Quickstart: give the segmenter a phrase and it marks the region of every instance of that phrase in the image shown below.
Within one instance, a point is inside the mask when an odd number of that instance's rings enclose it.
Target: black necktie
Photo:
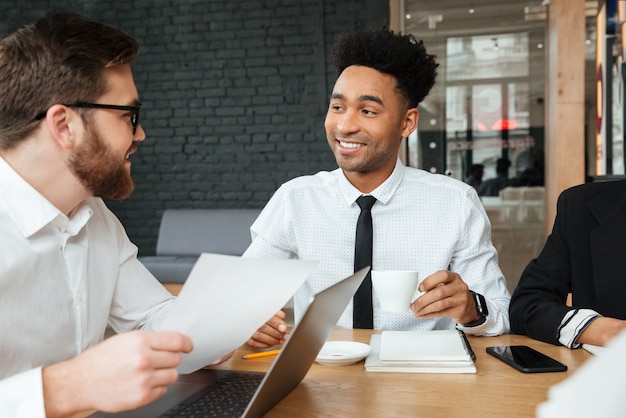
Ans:
[[[357,222],[355,246],[354,270],[355,272],[364,267],[372,265],[373,231],[372,225],[371,208],[377,200],[372,196],[362,196],[357,199],[357,204],[362,209]],[[354,296],[353,319],[353,328],[372,329],[373,325],[372,291],[371,274],[369,271],[366,277],[355,294]]]

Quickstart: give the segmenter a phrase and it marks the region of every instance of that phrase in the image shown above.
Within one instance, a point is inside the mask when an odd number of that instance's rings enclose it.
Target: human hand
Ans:
[[[253,336],[248,340],[246,344],[252,347],[259,348],[267,348],[282,344],[286,341],[288,333],[287,325],[284,320],[286,316],[285,312],[279,310],[275,315],[253,334]]]
[[[228,360],[233,356],[234,352],[234,349],[233,351],[219,359],[209,364],[209,366],[219,365],[220,364]]]
[[[193,348],[191,339],[179,333],[169,332],[132,331],[114,336],[88,349],[73,359],[46,367],[42,370],[44,401],[47,417],[64,416],[90,409],[96,409],[108,412],[117,412],[136,408],[156,400],[166,392],[167,386],[177,380],[178,374],[176,368],[181,361],[181,353],[189,353]]]
[[[598,317],[589,324],[576,340],[576,342],[580,344],[589,344],[603,346],[607,344],[618,334],[626,328],[626,321],[609,317]]]
[[[470,293],[467,285],[457,273],[441,270],[425,278],[421,283],[418,290],[425,293],[411,303],[410,308],[416,318],[421,319],[440,317],[445,316],[449,317],[458,324],[468,323],[478,319],[479,315],[474,301]]]

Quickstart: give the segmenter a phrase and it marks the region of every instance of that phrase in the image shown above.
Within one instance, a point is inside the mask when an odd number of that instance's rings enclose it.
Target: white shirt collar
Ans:
[[[6,212],[25,237],[30,237],[50,223],[54,222],[56,226],[67,232],[71,235],[75,235],[84,226],[93,212],[87,203],[83,203],[73,214],[70,219],[64,214],[35,189],[12,168],[4,159],[0,156],[0,188],[3,192],[0,198],[0,205]]]
[[[393,172],[385,181],[369,194],[375,197],[381,204],[386,204],[390,200],[400,184],[407,168],[403,164],[399,158]],[[356,201],[363,193],[353,186],[346,177],[342,170],[340,168],[334,171],[336,175],[340,190],[348,205],[353,205]]]

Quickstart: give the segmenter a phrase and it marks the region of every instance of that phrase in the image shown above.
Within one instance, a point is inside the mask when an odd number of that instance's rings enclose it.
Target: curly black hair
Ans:
[[[426,96],[435,83],[437,63],[434,55],[427,54],[423,41],[417,40],[411,35],[396,34],[389,30],[368,31],[360,30],[341,35],[335,44],[332,51],[338,76],[348,67],[354,65],[366,66],[395,77],[397,81],[397,90],[408,99],[409,108],[417,107]]]

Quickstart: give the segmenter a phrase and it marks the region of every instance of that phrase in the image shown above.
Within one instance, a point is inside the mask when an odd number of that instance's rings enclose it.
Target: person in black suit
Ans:
[[[512,332],[557,345],[561,344],[570,348],[578,348],[582,344],[605,345],[626,326],[626,181],[583,184],[564,191],[558,199],[556,220],[551,234],[538,258],[531,261],[522,274],[519,283],[512,296],[509,311]],[[572,296],[572,306],[567,306],[566,301],[570,292]]]

